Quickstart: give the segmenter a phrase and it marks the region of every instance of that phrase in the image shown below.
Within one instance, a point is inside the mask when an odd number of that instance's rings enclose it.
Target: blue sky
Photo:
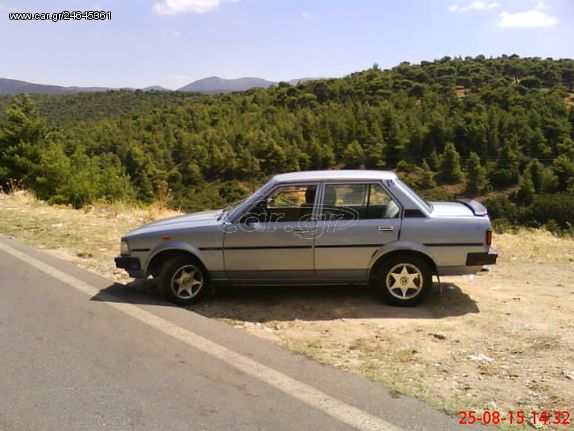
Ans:
[[[416,62],[450,56],[518,54],[522,56],[574,58],[574,1],[568,0],[425,0],[101,0],[0,0],[0,77],[60,85],[134,87],[153,85],[178,88],[194,80],[213,75],[229,78],[255,76],[273,80],[283,80],[305,77],[337,77],[370,67],[375,62],[385,69],[404,61]],[[9,21],[8,12],[58,12],[65,10],[101,10],[113,12],[111,21],[73,21],[67,22]]]

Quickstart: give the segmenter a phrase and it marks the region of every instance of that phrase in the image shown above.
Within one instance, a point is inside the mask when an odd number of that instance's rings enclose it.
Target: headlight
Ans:
[[[128,242],[126,240],[122,240],[121,243],[120,247],[120,251],[121,255],[128,255],[130,254],[130,250]]]

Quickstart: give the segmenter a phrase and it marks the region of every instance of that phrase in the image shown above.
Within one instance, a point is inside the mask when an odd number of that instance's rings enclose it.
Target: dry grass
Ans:
[[[490,272],[471,277],[445,277],[441,288],[436,288],[427,302],[413,309],[402,309],[379,304],[366,290],[355,287],[332,288],[249,288],[220,290],[217,296],[193,307],[193,311],[238,327],[319,361],[363,375],[392,387],[396,392],[419,398],[452,412],[462,409],[519,410],[573,410],[574,401],[574,240],[551,236],[549,232],[520,230],[517,234],[502,234],[495,236],[495,246],[500,252],[500,261]],[[0,231],[42,248],[115,280],[125,279],[123,272],[115,269],[113,263],[121,234],[147,221],[175,214],[162,208],[134,209],[121,206],[96,206],[83,210],[49,206],[21,192],[10,196],[0,194]]]
[[[0,194],[0,232],[47,250],[51,253],[115,280],[127,279],[125,272],[115,268],[113,259],[119,252],[119,242],[122,234],[152,220],[177,215],[178,213],[158,205],[137,209],[120,203],[95,205],[79,210],[64,206],[52,206],[36,199],[30,192],[19,191],[13,194]]]

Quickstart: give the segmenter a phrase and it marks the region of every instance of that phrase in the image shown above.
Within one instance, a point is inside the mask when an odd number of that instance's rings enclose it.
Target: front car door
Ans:
[[[226,227],[224,237],[224,261],[227,277],[232,280],[257,281],[267,282],[291,280],[314,280],[313,235],[315,226],[314,213],[318,196],[318,183],[305,183],[303,184],[280,184],[275,187]]]
[[[319,212],[315,235],[315,264],[317,280],[335,280],[364,281],[368,274],[368,266],[371,258],[376,251],[385,244],[398,239],[401,223],[401,210],[399,205],[379,182],[334,183],[325,182],[322,187],[321,211]]]

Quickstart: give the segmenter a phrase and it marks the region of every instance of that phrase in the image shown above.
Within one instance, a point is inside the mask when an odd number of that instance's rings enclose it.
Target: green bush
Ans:
[[[497,196],[499,197],[490,198],[484,201],[483,203],[487,209],[490,217],[493,220],[500,219],[514,224],[520,222],[520,211],[518,207],[505,196]]]
[[[551,226],[555,223],[562,229],[568,229],[574,226],[574,194],[560,193],[562,194],[543,195],[535,196],[532,204],[528,212],[530,219],[540,224],[546,224],[552,220]]]
[[[516,232],[517,228],[517,226],[516,225],[511,223],[508,219],[504,217],[500,217],[500,218],[493,219],[492,222],[493,229],[495,233],[512,233]]]
[[[232,203],[237,202],[245,198],[246,190],[236,181],[228,181],[221,184],[219,188],[219,195],[224,199],[226,203]]]

